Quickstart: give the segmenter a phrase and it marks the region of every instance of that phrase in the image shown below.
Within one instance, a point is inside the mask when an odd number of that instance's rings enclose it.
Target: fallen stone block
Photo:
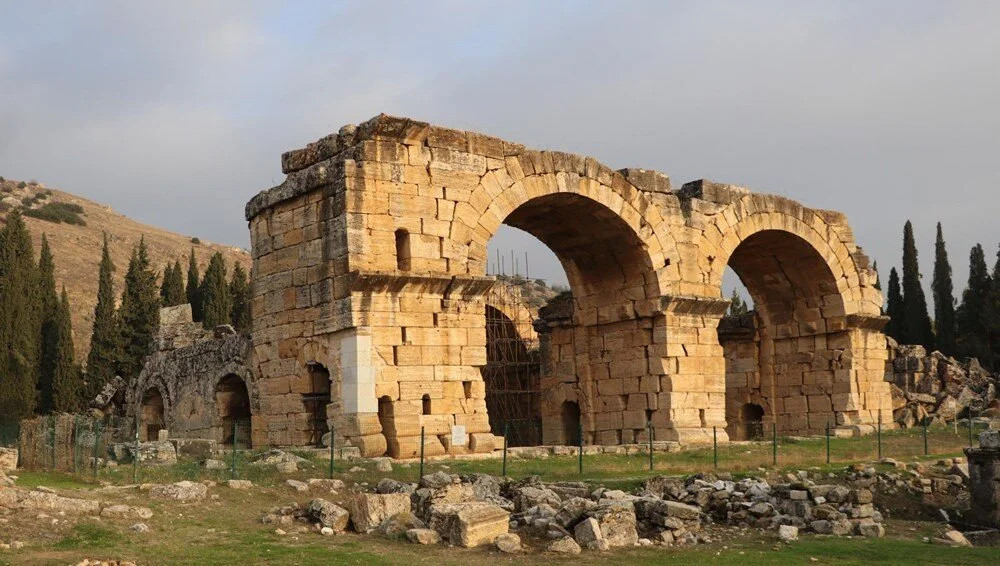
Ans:
[[[104,518],[115,519],[128,519],[132,520],[143,519],[149,519],[153,516],[153,512],[149,508],[141,507],[135,507],[119,504],[106,506],[100,510],[100,516]]]
[[[567,536],[550,542],[545,548],[546,552],[562,554],[578,554],[581,552],[581,548],[572,537]]]
[[[183,481],[172,484],[160,485],[155,486],[150,489],[150,496],[155,498],[176,500],[181,501],[187,501],[204,499],[207,495],[208,488],[202,484],[189,481]]]
[[[441,540],[440,536],[434,529],[420,528],[415,529],[411,529],[406,532],[406,537],[410,542],[425,545],[438,544]]]
[[[375,494],[363,493],[355,496],[352,500],[350,506],[350,517],[355,530],[360,533],[369,533],[377,529],[382,522],[396,514],[406,512],[411,512],[411,501],[409,495],[400,493],[386,494]]]
[[[306,508],[307,516],[316,521],[324,527],[329,527],[335,532],[344,532],[348,525],[350,517],[349,512],[345,509],[324,499],[317,498],[310,501]]]
[[[466,547],[473,547],[492,543],[498,536],[509,532],[510,513],[498,506],[483,502],[466,502],[462,503],[435,505],[431,509],[429,526],[438,532],[444,539],[457,546]]]

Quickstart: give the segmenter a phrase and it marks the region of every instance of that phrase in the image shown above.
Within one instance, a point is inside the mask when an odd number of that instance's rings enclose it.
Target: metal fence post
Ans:
[[[502,476],[506,478],[507,476],[507,450],[508,444],[509,422],[504,422],[503,445],[502,468]]]
[[[973,427],[972,412],[970,407],[968,410],[969,417],[968,415],[968,437],[969,448],[973,447],[974,443],[973,438],[974,438],[973,433]]]
[[[335,428],[332,424],[330,427],[330,453],[329,474],[329,478],[333,480],[334,470],[335,438]]]
[[[777,445],[776,420],[772,425],[772,456],[773,466],[777,466],[778,447]]]
[[[877,429],[877,452],[878,460],[882,460],[882,417],[880,411],[879,415]]]
[[[94,421],[94,436],[93,459],[93,477],[96,482],[97,476],[99,452],[98,446],[101,436],[101,423],[98,421]]]
[[[924,454],[925,456],[929,454],[928,440],[927,427],[927,417],[925,416],[922,420],[923,441],[924,445]]]
[[[425,427],[421,425],[420,448],[419,477],[418,482],[424,475],[424,459],[425,437]]]
[[[77,450],[79,438],[79,416],[74,414],[73,423],[73,427],[70,439],[72,453],[73,467],[73,473],[78,474],[78,450]]]
[[[826,444],[826,463],[830,465],[831,457],[831,431],[829,421],[826,424],[825,436]]]
[[[237,467],[238,432],[238,419],[234,418],[233,420],[232,437],[232,458],[230,474],[232,479],[236,479]]]
[[[718,467],[718,462],[717,427],[713,425],[713,465],[716,470]]]
[[[139,419],[136,419],[135,438],[135,450],[133,458],[133,483],[138,483],[138,479],[139,463],[140,456],[139,452],[140,450],[139,431]]]
[[[583,428],[582,423],[578,425],[578,473],[581,474],[583,473]]]
[[[648,420],[647,424],[647,428],[649,460],[649,467],[650,471],[654,471],[653,446],[653,431],[652,422]]]
[[[57,470],[56,455],[56,419],[54,414],[51,414],[49,420],[49,424],[51,432],[50,435],[50,443],[51,465],[53,470]]]

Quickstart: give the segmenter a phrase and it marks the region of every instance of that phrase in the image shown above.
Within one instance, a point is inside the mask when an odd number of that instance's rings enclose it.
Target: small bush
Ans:
[[[75,225],[85,226],[86,222],[79,216],[83,213],[83,209],[80,205],[69,203],[49,202],[36,209],[28,209],[24,210],[24,215],[55,223],[64,223]]]
[[[26,206],[30,206],[30,205],[34,204],[35,200],[33,196],[29,195],[21,198],[21,203]]]
[[[51,189],[46,189],[44,192],[45,195],[47,196],[51,196],[53,193]]]
[[[2,187],[2,191],[5,193],[12,193],[14,189],[12,186],[6,185]]]
[[[39,193],[34,196],[35,201],[44,200],[48,198],[48,194],[44,193]]]
[[[200,245],[201,243],[200,239],[197,237],[192,237],[190,241],[191,241],[191,243],[196,245]]]
[[[22,181],[18,183],[17,187],[21,189],[25,188],[27,185],[27,183],[23,181]]]

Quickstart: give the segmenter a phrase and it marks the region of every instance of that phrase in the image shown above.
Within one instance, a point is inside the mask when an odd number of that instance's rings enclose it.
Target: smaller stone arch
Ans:
[[[159,388],[154,386],[148,388],[142,393],[140,409],[138,415],[140,421],[139,434],[140,441],[154,441],[158,439],[160,430],[166,429],[165,408],[164,397]]]
[[[217,428],[216,439],[223,444],[236,444],[242,447],[250,447],[252,435],[250,395],[245,380],[237,374],[229,373],[217,381],[215,388],[216,428]]]
[[[580,442],[581,424],[581,412],[579,404],[574,401],[564,401],[561,406],[561,411],[562,437],[564,445],[576,445]]]

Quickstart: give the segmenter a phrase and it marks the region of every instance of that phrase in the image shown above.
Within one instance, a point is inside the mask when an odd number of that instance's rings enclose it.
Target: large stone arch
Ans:
[[[880,316],[881,295],[869,285],[874,278],[865,257],[855,245],[842,214],[810,210],[790,200],[772,196],[750,194],[739,199],[725,214],[717,215],[698,245],[709,293],[721,296],[722,275],[727,265],[735,270],[754,300],[756,311],[747,334],[738,339],[744,344],[727,343],[726,416],[730,430],[735,429],[740,406],[755,397],[769,410],[765,421],[790,434],[816,434],[828,426],[856,426],[870,423],[887,409],[888,385],[881,380],[885,357],[884,340],[879,331],[884,320]],[[751,360],[752,371],[734,365],[734,361],[742,365]],[[732,359],[735,352],[748,357]]]
[[[639,169],[611,170],[592,158],[552,151],[537,151],[481,134],[438,127],[411,119],[380,115],[281,156],[285,182],[254,197],[247,205],[254,259],[253,370],[260,380],[269,438],[277,439],[298,416],[287,411],[305,350],[324,343],[339,388],[337,432],[367,455],[413,453],[422,427],[428,434],[427,453],[488,451],[495,443],[487,417],[480,370],[485,361],[484,309],[494,280],[486,275],[488,241],[503,222],[532,232],[560,256],[574,289],[574,309],[548,325],[551,346],[543,391],[554,418],[565,403],[577,404],[585,442],[609,444],[644,440],[651,423],[655,440],[711,441],[713,428],[725,429],[725,356],[716,330],[727,305],[718,288],[723,269],[745,243],[780,234],[799,242],[822,260],[843,324],[836,339],[848,341],[845,358],[833,413],[840,425],[866,426],[888,409],[876,366],[885,349],[874,278],[842,215],[728,185],[697,181],[674,190],[665,174]],[[378,416],[378,398],[391,400],[393,431],[384,431]],[[468,446],[452,445],[457,426],[470,433]],[[552,422],[553,442],[565,435],[565,426]]]

